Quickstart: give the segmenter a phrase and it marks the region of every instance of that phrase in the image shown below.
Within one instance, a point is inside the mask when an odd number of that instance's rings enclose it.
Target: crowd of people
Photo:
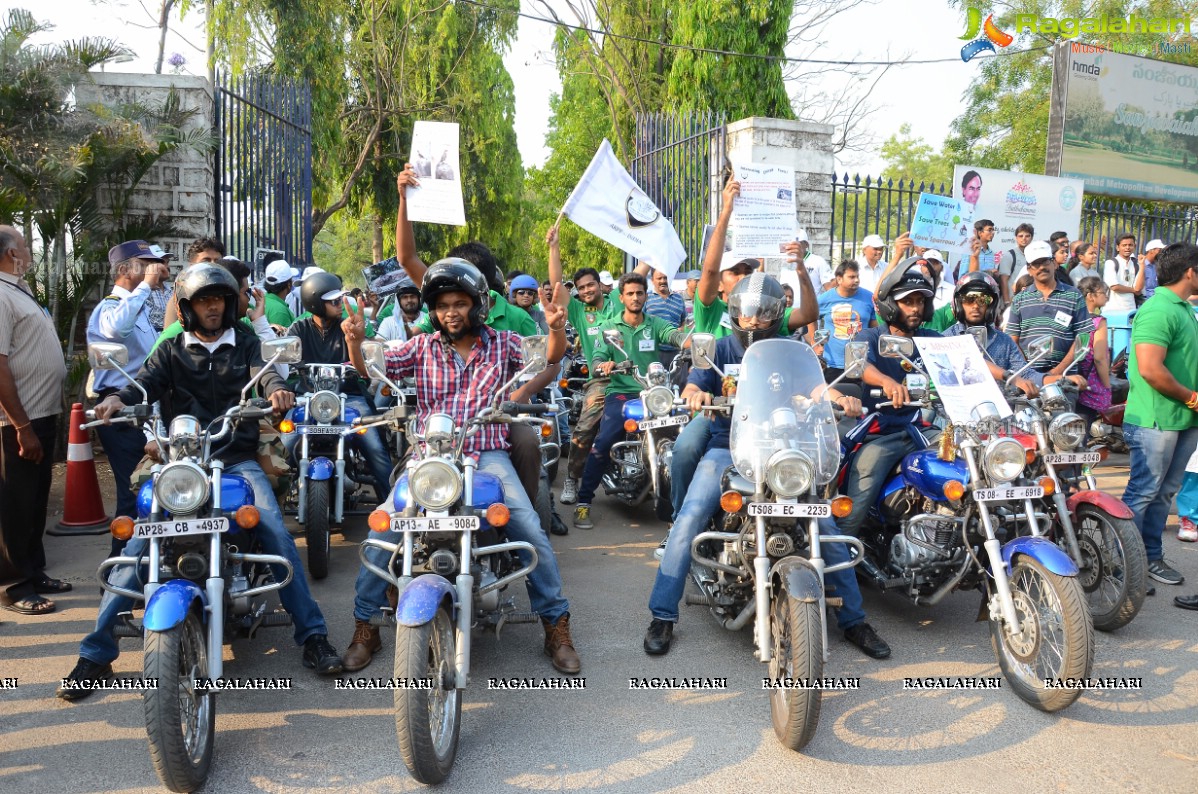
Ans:
[[[1112,258],[1099,264],[1099,245],[1056,232],[1042,241],[1029,223],[1015,229],[1015,247],[994,251],[995,224],[985,218],[975,222],[970,254],[959,258],[913,245],[907,233],[889,243],[873,233],[862,241],[860,256],[833,265],[812,251],[805,233],[785,247],[782,273],[767,276],[759,259],[728,257],[724,243],[740,187],[734,178],[724,188],[722,208],[701,267],[681,274],[686,291],[673,292],[671,275],[642,264],[619,277],[584,266],[566,276],[555,227],[546,234],[547,279],[507,273],[483,242],[459,245],[428,267],[417,253],[405,195],[421,176],[410,164],[398,177],[397,259],[405,275],[386,303],[313,265],[301,271],[284,261],[270,262],[255,285],[252,270],[211,237],[194,241],[171,290],[169,254],[142,240],[126,241],[109,251],[110,289],[87,318],[87,342],[118,342],[128,349],[130,372],[169,418],[186,412],[206,422],[235,404],[265,341],[288,335],[301,339],[304,363],[351,363],[364,377],[347,385],[347,398],[365,415],[373,413],[361,342],[371,337],[387,341],[387,375],[415,378],[419,420],[441,411],[463,421],[484,409],[521,363],[520,337],[547,335],[549,368],[510,396],[519,403],[556,384],[570,326],[587,374],[558,501],[573,506],[573,528],[587,531],[601,524],[594,497],[624,427],[622,407],[642,389],[633,376],[612,367],[626,356],[642,374],[655,362],[669,366],[697,332],[716,336],[716,363],[734,378],[747,347],[762,339],[793,336],[813,346],[829,383],[845,372],[848,342],[868,343],[861,398],[830,388],[824,396],[852,415],[889,403],[878,432],[856,456],[841,491],[854,500],[848,516],[821,522],[821,532],[857,534],[893,465],[918,444],[906,430],[914,415],[901,362],[879,355],[880,337],[956,335],[985,327],[991,375],[1004,380],[1025,367],[1028,343],[1048,336],[1052,350],[1012,382],[1027,395],[1065,377],[1079,389],[1078,411],[1092,420],[1111,407],[1114,389],[1111,326],[1130,327],[1124,433],[1130,452],[1130,478],[1124,497],[1143,538],[1152,580],[1178,586],[1184,579],[1163,557],[1162,537],[1175,495],[1178,499],[1181,540],[1198,541],[1198,318],[1198,246],[1120,235]],[[19,231],[0,226],[0,516],[5,566],[0,606],[27,615],[47,615],[71,584],[52,578],[42,543],[66,368],[53,325],[24,280],[33,256]],[[690,542],[717,509],[720,477],[730,464],[728,420],[701,411],[731,387],[708,370],[693,369],[679,391],[694,415],[676,441],[670,467],[672,523],[657,553],[660,565],[647,602],[651,620],[642,645],[650,655],[669,651],[689,563]],[[582,667],[571,633],[569,605],[552,547],[532,505],[542,473],[538,438],[528,427],[490,425],[467,439],[465,451],[503,482],[511,515],[506,534],[535,545],[540,562],[527,583],[532,608],[543,620],[545,653],[559,672],[575,675]],[[387,603],[386,583],[363,568],[355,585],[354,632],[344,655],[330,645],[327,626],[302,574],[281,591],[305,665],[327,675],[363,669],[383,645],[372,619]],[[264,549],[303,568],[257,454],[261,439],[256,425],[244,425],[228,455],[225,471],[241,473],[253,485]],[[96,433],[113,471],[117,515],[136,516],[133,470],[155,450],[136,426],[102,425]],[[118,614],[133,608],[129,600],[107,592],[69,680],[76,682],[109,678],[119,650],[114,630]],[[836,619],[847,641],[874,659],[889,657],[890,648],[866,620],[856,579],[848,570],[828,577],[843,598]],[[98,418],[107,419],[142,397],[118,372],[96,371],[87,389]],[[376,429],[358,438],[382,503],[393,461]],[[281,415],[295,403],[285,372],[262,379],[261,390]],[[146,540],[114,541],[111,553],[137,556]],[[92,690],[65,686],[58,695],[73,700]],[[1176,598],[1177,606],[1198,610],[1198,596]],[[112,581],[133,586],[130,567]],[[1065,371],[1081,349],[1086,353],[1074,372]],[[604,331],[618,334],[622,356]]]

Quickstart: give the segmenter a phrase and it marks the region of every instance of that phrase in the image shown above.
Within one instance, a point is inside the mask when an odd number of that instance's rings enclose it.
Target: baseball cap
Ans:
[[[615,281],[614,277],[607,271],[605,270],[600,272],[599,280],[602,285],[609,286],[614,285]]]
[[[928,249],[921,255],[923,259],[928,259],[943,263],[944,260],[939,251],[935,249]]]
[[[306,267],[303,271],[301,281],[305,279],[314,274],[319,273],[326,272],[321,268],[315,265]]]
[[[865,237],[862,242],[862,247],[885,248],[885,241],[877,234],[870,234]]]
[[[732,269],[743,264],[750,266],[755,271],[761,263],[757,258],[744,258],[736,259],[729,253],[725,253],[722,257],[719,270],[722,272]]]
[[[929,297],[934,294],[927,279],[916,269],[910,269],[896,285],[892,291],[892,300],[899,301],[912,294],[919,293]]]
[[[294,279],[300,275],[300,270],[291,267],[285,260],[276,260],[268,265],[265,271],[264,278],[264,283],[271,286],[280,284]]]
[[[150,251],[163,260],[168,260],[174,258],[174,254],[167,251],[158,245],[154,244],[150,244]]]
[[[132,240],[121,243],[111,248],[108,255],[110,265],[132,258],[156,261],[164,261],[165,257],[163,253],[155,253],[152,246],[143,240]]]
[[[1159,239],[1153,239],[1146,244],[1145,252],[1149,252],[1155,250],[1167,247],[1163,241]]]
[[[1050,243],[1038,240],[1030,243],[1024,249],[1024,256],[1027,263],[1031,263],[1041,259],[1052,258],[1054,253],[1054,248]]]
[[[805,229],[799,229],[795,235],[795,241],[801,243],[805,242],[809,242],[809,239]]]

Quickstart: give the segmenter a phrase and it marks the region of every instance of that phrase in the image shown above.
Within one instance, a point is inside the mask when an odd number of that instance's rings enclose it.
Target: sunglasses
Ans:
[[[325,302],[337,307],[341,307],[343,304],[343,298],[339,297]]]
[[[987,294],[971,293],[963,296],[962,300],[964,304],[968,305],[975,304],[979,304],[984,307],[993,303],[993,297]]]
[[[518,296],[523,295],[537,296],[538,291],[534,289],[520,289],[514,291],[514,295]]]
[[[1048,259],[1050,260],[1039,261],[1027,264],[1027,269],[1029,272],[1034,269],[1040,269],[1048,267],[1051,264],[1055,264],[1055,259]]]

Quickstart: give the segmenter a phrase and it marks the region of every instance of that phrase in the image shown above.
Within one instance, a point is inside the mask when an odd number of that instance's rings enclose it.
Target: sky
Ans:
[[[938,149],[963,106],[962,97],[981,59],[966,63],[959,61],[963,17],[943,0],[892,0],[878,4],[868,3],[842,13],[829,23],[821,39],[820,57],[828,59],[909,60],[951,59],[943,63],[892,66],[872,92],[868,105],[876,109],[868,124],[874,145],[862,153],[838,157],[837,170],[876,176],[883,167],[877,149],[906,122],[911,125],[913,134]],[[156,10],[159,0],[63,0],[38,4],[0,0],[0,13],[14,7],[29,7],[38,19],[53,24],[55,29],[36,38],[35,43],[55,42],[92,35],[113,37],[136,53],[131,61],[105,67],[112,72],[153,72],[157,48]],[[519,20],[517,41],[504,59],[515,85],[517,141],[525,166],[541,165],[549,154],[543,142],[549,121],[549,96],[561,88],[551,49],[553,26],[524,18]],[[167,42],[166,57],[178,51],[185,58],[184,73],[204,74],[202,16],[192,13],[183,21],[174,20]],[[529,0],[522,0],[522,11],[542,17],[545,13]],[[827,87],[836,88],[835,76],[825,79]],[[787,86],[792,95],[797,86]]]

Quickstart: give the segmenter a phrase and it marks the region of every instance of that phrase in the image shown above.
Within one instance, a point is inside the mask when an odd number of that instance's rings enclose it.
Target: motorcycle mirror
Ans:
[[[915,345],[911,338],[894,335],[884,335],[879,338],[879,356],[886,358],[909,358],[915,354]]]
[[[864,372],[867,361],[868,343],[863,341],[854,341],[846,343],[845,354],[844,378],[860,379]]]
[[[1045,357],[1053,348],[1053,341],[1051,337],[1043,336],[1034,340],[1029,344],[1028,349],[1029,359],[1033,361]]]
[[[374,368],[381,372],[385,372],[385,360],[384,353],[386,349],[386,345],[378,340],[363,340],[361,347],[362,354],[368,365],[368,368]]]
[[[988,329],[984,326],[972,326],[967,329],[969,334],[974,338],[981,352],[985,355],[987,351],[988,343]]]
[[[830,337],[830,333],[827,329],[821,328],[816,331],[813,336],[813,346],[824,345]]]
[[[521,339],[522,352],[528,374],[537,374],[543,371],[548,365],[547,359],[548,337],[543,335],[525,337]]]
[[[284,364],[298,364],[302,359],[302,341],[297,337],[286,337],[277,339],[261,342],[263,360],[269,360],[277,356],[276,362]]]
[[[692,364],[698,369],[710,369],[714,367],[714,359],[716,339],[713,334],[694,333],[691,338]]]
[[[996,406],[991,402],[984,402],[974,407],[971,411],[971,418],[976,424],[979,430],[984,433],[995,432],[1001,425],[1001,416]]]
[[[125,345],[117,343],[96,342],[88,345],[88,356],[90,367],[95,370],[112,370],[121,368],[128,364],[128,351]]]

